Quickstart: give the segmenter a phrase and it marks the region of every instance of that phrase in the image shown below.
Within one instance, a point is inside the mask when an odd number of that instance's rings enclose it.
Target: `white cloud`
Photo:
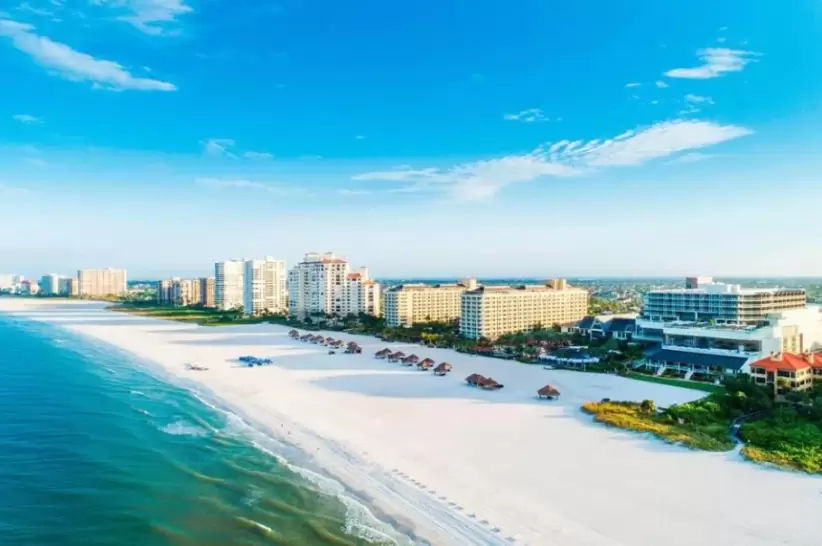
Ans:
[[[50,17],[54,15],[52,11],[41,8],[37,8],[33,6],[28,2],[21,2],[15,10],[28,13],[35,15],[46,17]]]
[[[225,179],[206,177],[195,179],[196,184],[202,186],[221,189],[243,189],[261,191],[281,196],[308,193],[302,188],[281,184],[266,183],[241,179]]]
[[[629,131],[607,140],[574,141],[564,140],[543,145],[529,153],[457,165],[448,168],[400,169],[363,173],[352,178],[359,181],[375,181],[402,182],[408,185],[392,190],[400,192],[437,191],[451,192],[456,198],[473,200],[490,198],[507,185],[535,180],[545,176],[566,177],[583,174],[602,168],[639,165],[682,152],[696,150],[747,135],[753,132],[746,128],[703,121],[674,120],[660,123],[642,129]]]
[[[243,153],[243,157],[247,159],[256,160],[265,160],[272,159],[274,155],[266,152],[262,152],[248,151]]]
[[[92,4],[110,6],[126,12],[129,15],[121,15],[118,19],[129,23],[145,33],[153,35],[168,34],[168,26],[177,22],[177,17],[192,12],[192,8],[186,4],[185,0],[90,0]]]
[[[158,80],[136,77],[131,74],[121,65],[112,61],[98,59],[84,53],[79,52],[62,43],[55,42],[47,37],[36,35],[32,26],[9,20],[0,20],[0,35],[10,38],[14,47],[30,56],[38,63],[63,78],[76,81],[91,81],[94,87],[112,90],[130,90],[175,91],[176,87],[170,83]]]
[[[526,109],[516,113],[503,115],[505,120],[514,121],[519,121],[528,123],[537,122],[549,121],[549,119],[545,117],[544,112],[538,108],[532,108],[530,109]]]
[[[42,123],[42,118],[27,114],[17,114],[11,117],[15,120],[24,124],[37,124]]]
[[[701,79],[708,79],[718,77],[727,72],[739,72],[748,64],[755,61],[760,54],[755,52],[722,48],[706,48],[697,51],[697,55],[703,64],[699,66],[688,68],[678,68],[667,71],[665,75],[672,78]]]
[[[640,87],[641,85],[641,83],[637,82],[630,82],[624,85],[625,88],[631,88]]]
[[[699,152],[690,152],[677,157],[668,162],[668,164],[687,164],[694,163],[706,160],[711,158],[716,157],[715,154],[707,154]]]
[[[208,139],[203,142],[202,141],[204,153],[215,157],[223,157],[221,156],[236,158],[237,156],[229,151],[229,148],[231,148],[235,145],[235,141],[231,139],[213,138],[215,139]]]
[[[695,104],[706,104],[710,105],[714,104],[713,99],[709,97],[692,94],[686,94],[684,98],[685,102]]]
[[[661,88],[665,88],[669,87],[667,83],[663,81],[659,80],[655,82],[656,87]]]

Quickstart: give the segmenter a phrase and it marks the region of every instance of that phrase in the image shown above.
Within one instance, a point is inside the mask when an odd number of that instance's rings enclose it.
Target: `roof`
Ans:
[[[747,363],[748,357],[743,355],[737,356],[675,350],[676,349],[657,349],[659,350],[648,352],[646,358],[650,360],[672,362],[678,362],[698,366],[716,366],[725,369],[739,369]]]
[[[586,316],[577,323],[576,326],[577,328],[585,330],[589,330],[593,328],[596,323],[596,317],[592,316]]]
[[[752,367],[764,368],[768,371],[776,371],[781,370],[786,371],[798,371],[807,369],[812,367],[817,368],[822,368],[822,355],[818,354],[810,355],[806,355],[790,353],[781,353],[778,355],[770,355],[764,358],[751,363]]]
[[[636,324],[636,320],[629,318],[613,318],[608,324],[606,329],[610,332],[619,332],[634,331]]]

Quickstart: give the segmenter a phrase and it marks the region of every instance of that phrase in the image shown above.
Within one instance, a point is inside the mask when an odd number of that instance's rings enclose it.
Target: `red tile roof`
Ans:
[[[813,367],[818,367],[822,367],[822,355],[807,355],[788,353],[781,353],[776,355],[771,355],[750,364],[751,367],[763,368],[768,371],[800,371],[812,367],[809,361],[809,356],[814,362]]]

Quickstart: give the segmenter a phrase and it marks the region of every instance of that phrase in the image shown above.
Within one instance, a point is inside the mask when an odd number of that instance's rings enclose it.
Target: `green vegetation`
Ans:
[[[686,388],[712,393],[721,392],[725,390],[725,386],[707,383],[674,378],[654,376],[635,372],[629,372],[626,376],[634,379],[654,383],[665,384],[671,386]]]
[[[160,306],[152,302],[124,302],[110,307],[108,309],[147,317],[193,323],[208,326],[212,326],[232,324],[248,324],[266,322],[269,317],[245,317],[240,310],[223,311],[199,306],[182,307],[168,306]]]
[[[657,412],[651,400],[642,403],[601,401],[603,402],[585,402],[581,408],[587,412],[593,414],[596,421],[615,427],[651,434],[666,441],[682,444],[693,448],[714,451],[726,451],[732,449],[734,444],[728,432],[730,421],[716,419],[698,425],[693,423],[679,422],[673,419],[666,412]]]
[[[651,401],[638,402],[587,402],[581,406],[583,410],[594,415],[595,420],[616,427],[652,434],[662,439],[695,448],[713,451],[730,450],[734,444],[730,427],[736,421],[742,423],[738,431],[739,438],[745,443],[741,453],[750,460],[813,473],[822,473],[822,385],[817,385],[811,393],[792,396],[793,401],[775,403],[771,390],[757,385],[748,376],[726,377],[723,389],[694,402],[657,410]]]
[[[631,302],[622,301],[594,296],[589,297],[588,312],[589,315],[599,315],[608,313],[613,314],[621,314],[631,312],[636,306]]]

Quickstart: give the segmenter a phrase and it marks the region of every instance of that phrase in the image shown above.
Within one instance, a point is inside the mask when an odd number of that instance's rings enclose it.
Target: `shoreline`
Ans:
[[[220,410],[228,409],[255,429],[279,439],[276,424],[288,422],[292,433],[283,439],[294,443],[326,473],[342,482],[353,498],[364,501],[380,519],[407,529],[431,544],[549,544],[605,546],[668,544],[677,546],[696,543],[741,546],[788,544],[810,546],[822,526],[807,518],[821,507],[820,481],[763,469],[726,454],[700,453],[601,426],[580,413],[578,401],[643,393],[664,403],[699,398],[704,393],[616,377],[543,370],[538,367],[412,345],[382,342],[372,337],[334,332],[318,333],[361,343],[365,355],[329,355],[325,349],[287,339],[289,327],[270,325],[234,326],[216,329],[136,317],[99,308],[104,304],[2,300],[0,311],[63,326],[154,363],[166,373],[210,393]],[[441,378],[374,359],[372,354],[387,346],[454,363],[452,378]],[[754,498],[767,490],[791,501],[770,516],[775,520],[793,514],[798,522],[787,536],[783,525],[756,516]],[[482,392],[463,385],[462,378],[473,372],[486,373],[507,386],[498,392]],[[228,356],[274,353],[274,366],[248,369],[227,363]],[[536,402],[535,390],[548,382],[559,385],[563,399],[555,402]],[[187,361],[208,365],[208,372],[188,372],[182,365]],[[717,492],[714,483],[726,484]]]

